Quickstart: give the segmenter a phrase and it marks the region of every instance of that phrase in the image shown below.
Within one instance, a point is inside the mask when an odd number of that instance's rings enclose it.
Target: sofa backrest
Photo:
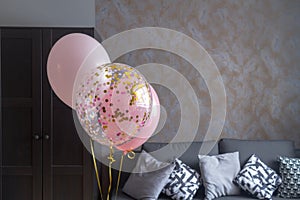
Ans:
[[[278,173],[279,171],[279,163],[277,160],[278,156],[295,157],[295,153],[294,144],[292,141],[282,140],[248,140],[228,139],[221,139],[219,142],[219,153],[226,153],[238,151],[239,153],[241,167],[244,165],[252,154],[256,154],[263,162],[273,169]]]
[[[146,143],[143,145],[143,149],[157,159],[161,161],[168,162],[172,162],[175,158],[179,158],[181,160],[186,164],[192,168],[200,172],[198,159],[198,155],[200,152],[200,148],[205,146],[203,145],[206,145],[208,149],[209,147],[209,155],[216,155],[219,153],[218,150],[218,143],[217,143],[213,141],[209,141],[205,142],[197,142],[189,143],[185,142],[179,143],[173,143],[169,144],[165,143]]]

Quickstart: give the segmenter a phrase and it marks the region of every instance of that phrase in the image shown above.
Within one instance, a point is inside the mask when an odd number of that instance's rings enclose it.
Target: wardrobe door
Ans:
[[[1,105],[0,148],[1,175],[0,184],[1,182],[0,192],[2,200],[13,200],[17,199],[28,200],[42,200],[42,142],[41,138],[42,134],[41,125],[42,114],[41,105],[41,84],[42,32],[37,29],[28,29],[2,28],[1,31],[1,91]]]
[[[79,138],[75,127],[71,108],[64,104],[55,94],[51,89],[47,78],[46,69],[47,58],[51,48],[58,39],[67,34],[76,32],[85,33],[89,35],[93,35],[93,29],[78,29],[57,28],[53,29],[43,29],[43,63],[44,67],[43,72],[43,130],[44,134],[43,147],[43,155],[44,177],[43,181],[44,185],[43,198],[45,200],[66,200],[70,199],[75,200],[88,200],[92,199],[92,173],[93,173],[90,154],[86,151]]]

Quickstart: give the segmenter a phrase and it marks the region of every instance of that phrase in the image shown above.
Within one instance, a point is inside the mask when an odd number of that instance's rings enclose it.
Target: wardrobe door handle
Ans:
[[[36,134],[32,137],[36,140],[40,140],[41,139],[40,135]]]
[[[49,138],[51,137],[47,134],[43,137],[47,140],[51,139]]]

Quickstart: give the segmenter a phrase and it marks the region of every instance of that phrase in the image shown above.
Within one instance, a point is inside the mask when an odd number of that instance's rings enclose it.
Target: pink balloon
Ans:
[[[97,48],[99,53],[98,62],[99,65],[111,62],[107,53],[100,43],[93,38],[85,34],[77,33],[72,33],[74,34],[69,34],[59,39],[52,48],[48,57],[47,66],[47,72],[49,81],[52,88],[58,97],[66,104],[70,107],[72,107],[72,96],[73,88],[77,72],[87,56]]]
[[[138,130],[136,127],[143,127],[145,123],[148,120],[150,113],[149,110],[151,110],[151,102],[150,104],[151,97],[149,93],[151,94],[151,90],[146,85],[146,83],[142,82],[136,77],[132,77],[128,80],[127,76],[123,76],[124,83],[128,82],[126,81],[139,82],[136,84],[134,84],[130,90],[134,92],[136,97],[135,105],[130,106],[130,104],[133,99],[132,92],[127,92],[129,89],[126,84],[118,84],[116,90],[113,90],[112,97],[110,98],[112,105],[112,110],[119,110],[120,113],[125,113],[124,117],[128,117],[130,120],[116,120],[117,125],[122,132],[128,134],[126,135],[132,136],[136,135]],[[146,113],[149,113],[147,116]]]
[[[143,144],[149,139],[156,129],[159,122],[160,114],[160,104],[157,93],[155,91],[151,85],[149,84],[151,89],[152,97],[152,109],[149,120],[147,122],[144,127],[140,128],[138,134],[131,139],[120,145],[117,145],[116,148],[123,151],[125,153],[135,149]]]

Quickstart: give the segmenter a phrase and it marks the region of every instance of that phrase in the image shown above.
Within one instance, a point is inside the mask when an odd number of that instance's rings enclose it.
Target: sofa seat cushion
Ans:
[[[220,197],[213,200],[253,200],[258,199],[253,197],[247,196],[223,196],[225,197]],[[274,196],[273,195],[272,200],[285,200],[284,198],[276,197]],[[290,200],[300,200],[298,199],[287,199]]]
[[[119,190],[118,194],[117,195],[117,199],[116,196],[116,192],[114,189],[112,192],[111,190],[111,195],[110,199],[115,200],[113,199],[122,200],[133,200],[135,199],[129,196],[125,193]]]
[[[215,200],[251,200],[256,199],[256,198],[248,196],[241,196],[243,195],[239,196],[239,195],[237,196],[225,196],[214,199]]]
[[[238,151],[239,153],[240,163],[243,167],[252,154],[256,154],[263,162],[274,170],[279,174],[279,164],[277,160],[278,156],[295,157],[294,147],[294,143],[292,141],[280,140],[249,140],[227,139],[221,139],[219,143],[219,149],[220,153],[226,153]]]
[[[256,198],[248,196],[222,196],[224,197],[219,197],[213,200],[255,200]],[[133,198],[127,195],[121,191],[118,193],[117,200],[134,200]],[[170,197],[166,196],[163,194],[161,194],[158,199],[159,200],[171,200]],[[276,197],[275,198],[273,195],[272,200],[284,200],[284,198]],[[110,199],[114,200],[115,199],[115,191],[113,191],[113,192]],[[196,197],[192,200],[204,200],[204,198],[202,197]],[[287,199],[290,200],[299,200],[299,198],[293,198],[291,199]]]
[[[125,192],[119,191],[119,192],[116,199],[116,195],[116,191],[114,191],[116,190],[112,191],[110,199],[115,200],[115,199],[120,200],[133,200],[135,199],[131,197],[124,193]],[[158,199],[161,200],[171,200],[171,198],[167,196],[166,195],[161,193],[162,194],[160,194]],[[193,198],[193,200],[202,200],[205,198],[201,197],[197,197]]]

